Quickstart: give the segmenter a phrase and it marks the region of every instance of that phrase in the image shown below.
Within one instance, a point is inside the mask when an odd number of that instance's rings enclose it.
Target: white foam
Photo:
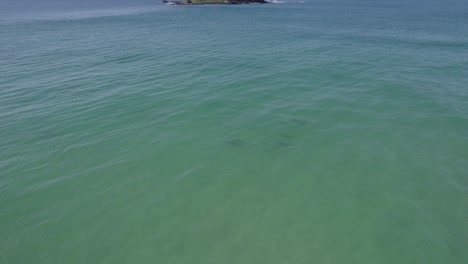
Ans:
[[[303,3],[306,1],[300,0],[271,0],[267,2],[278,4],[289,3]]]

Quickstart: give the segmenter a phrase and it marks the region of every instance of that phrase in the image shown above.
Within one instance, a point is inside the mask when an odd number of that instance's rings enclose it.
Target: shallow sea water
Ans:
[[[25,1],[13,3],[0,2],[0,180],[0,263],[410,263],[468,263],[468,178],[468,5],[462,1],[336,1],[285,1],[264,5],[168,7],[154,1],[60,2],[50,1],[40,5]]]

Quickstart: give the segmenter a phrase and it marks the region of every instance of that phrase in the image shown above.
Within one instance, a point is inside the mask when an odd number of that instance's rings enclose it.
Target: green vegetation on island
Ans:
[[[268,3],[267,1],[263,0],[190,0],[172,1],[168,1],[164,0],[162,1],[171,5],[197,5],[218,4],[261,4]]]

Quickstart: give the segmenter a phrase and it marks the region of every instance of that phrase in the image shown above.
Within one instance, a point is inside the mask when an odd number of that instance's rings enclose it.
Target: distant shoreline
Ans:
[[[163,3],[167,3],[169,5],[216,5],[220,4],[224,5],[241,4],[263,4],[270,3],[264,0],[205,0],[189,0],[175,1],[171,1],[163,0]]]

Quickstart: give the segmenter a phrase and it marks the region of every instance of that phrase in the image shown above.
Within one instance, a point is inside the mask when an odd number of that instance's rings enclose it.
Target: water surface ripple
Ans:
[[[85,263],[467,263],[468,172],[468,21],[466,1],[338,1],[278,1],[270,5],[172,7],[144,0],[72,3],[49,0],[43,5],[0,2],[0,263]]]

